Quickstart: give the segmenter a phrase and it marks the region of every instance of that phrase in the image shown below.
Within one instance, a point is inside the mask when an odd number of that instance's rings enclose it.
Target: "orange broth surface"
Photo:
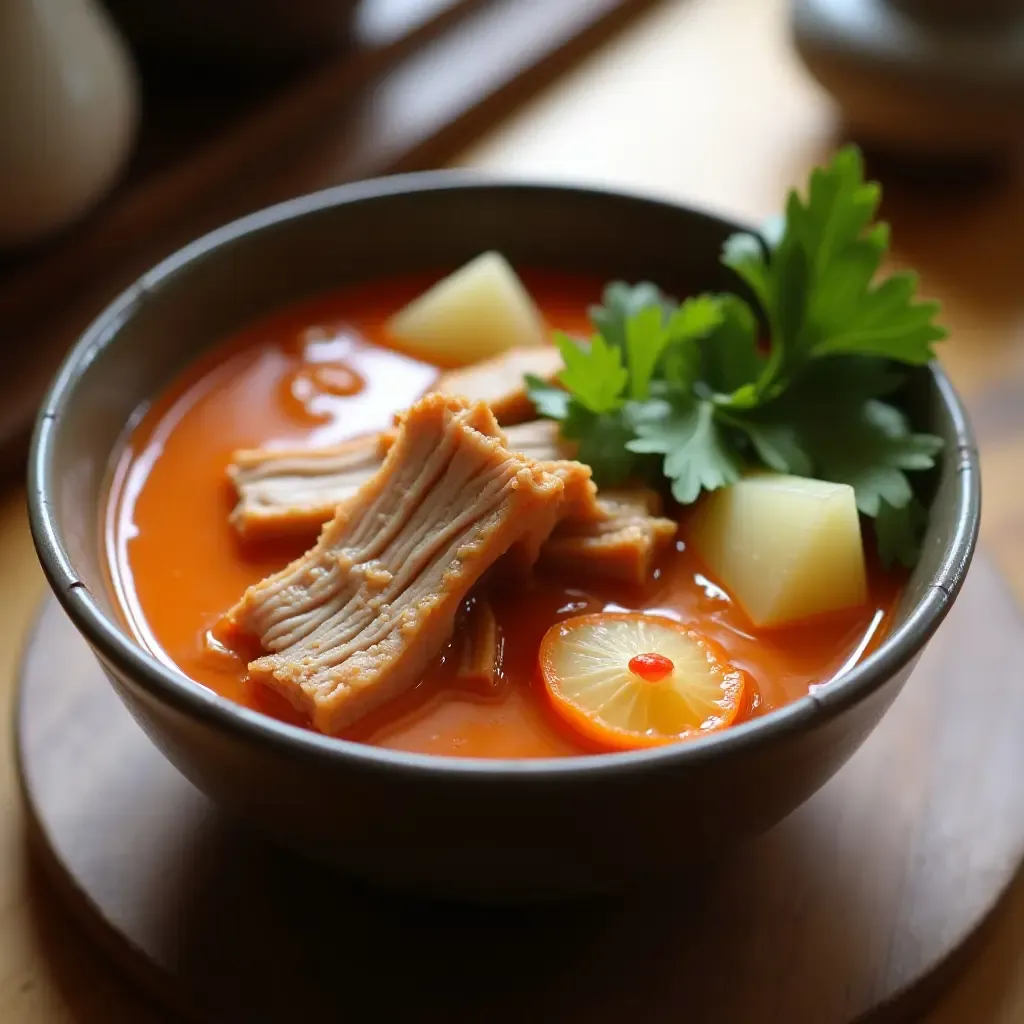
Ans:
[[[210,645],[210,630],[247,588],[301,554],[307,545],[291,541],[242,546],[227,521],[235,497],[224,473],[235,449],[275,444],[323,446],[389,427],[396,412],[429,390],[439,370],[390,348],[383,323],[437,277],[404,277],[355,287],[311,300],[260,321],[196,361],[136,422],[114,464],[104,534],[114,589],[132,633],[157,657],[227,698],[295,724],[306,724],[282,697],[247,679],[245,657]],[[746,671],[755,691],[744,717],[762,714],[806,694],[811,685],[824,684],[871,649],[885,633],[903,579],[870,566],[870,601],[866,606],[799,627],[770,631],[756,630],[687,547],[685,510],[677,543],[644,588],[540,575],[527,589],[492,596],[504,643],[502,679],[491,691],[454,686],[451,656],[443,653],[415,689],[359,723],[345,736],[384,747],[439,754],[484,757],[561,756],[594,751],[555,718],[537,678],[536,657],[543,633],[561,618],[598,611],[646,611],[692,623],[723,647],[737,667]],[[601,279],[524,271],[522,277],[553,328],[589,335],[586,309],[601,296]]]

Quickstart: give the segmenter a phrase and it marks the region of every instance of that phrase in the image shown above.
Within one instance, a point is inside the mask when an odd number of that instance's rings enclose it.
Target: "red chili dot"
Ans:
[[[660,654],[652,652],[635,655],[628,663],[628,667],[631,672],[648,682],[660,682],[674,671],[674,664],[670,659]]]

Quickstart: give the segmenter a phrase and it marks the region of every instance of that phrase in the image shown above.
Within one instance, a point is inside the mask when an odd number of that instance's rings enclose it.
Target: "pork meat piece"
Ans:
[[[493,358],[443,373],[436,384],[435,390],[448,394],[461,396],[473,401],[485,401],[491,408],[502,426],[517,424],[534,418],[536,414],[524,388],[524,375],[531,374],[551,381],[564,365],[558,349],[553,345],[509,349]]]
[[[678,528],[676,521],[660,516],[661,500],[657,492],[645,487],[598,491],[596,501],[597,514],[566,516],[540,548],[537,561],[540,567],[579,575],[616,580],[639,586],[650,580],[656,558],[675,538]]]
[[[304,450],[267,448],[236,451],[226,473],[235,490],[237,501],[229,519],[237,534],[244,540],[283,536],[315,537],[321,527],[333,517],[339,505],[353,497],[380,469],[397,435],[394,429],[325,448]],[[476,404],[470,411],[470,424],[483,433],[500,438],[501,431],[493,414],[486,406]]]
[[[457,609],[475,583],[510,549],[525,538],[548,534],[559,517],[566,482],[536,461],[506,448],[501,439],[483,433],[471,424],[485,417],[480,407],[432,393],[412,407],[401,420],[396,439],[379,471],[340,507],[311,550],[283,570],[249,589],[226,618],[233,628],[258,639],[266,654],[249,664],[250,677],[280,692],[324,733],[336,733],[414,685],[451,636]]]

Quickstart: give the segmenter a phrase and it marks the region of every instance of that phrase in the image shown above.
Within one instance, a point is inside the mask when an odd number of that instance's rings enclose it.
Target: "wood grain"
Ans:
[[[645,894],[626,902],[520,911],[475,910],[421,902],[360,889],[271,848],[233,826],[167,763],[118,701],[78,634],[54,601],[48,603],[27,652],[16,724],[22,780],[44,863],[86,927],[127,969],[191,1020],[272,1022],[329,1017],[343,992],[347,1020],[415,1019],[423,1021],[619,1021],[627,1011],[644,1020],[694,1019],[721,1022],[847,1024],[892,1003],[907,1011],[922,980],[938,973],[992,909],[1024,857],[1024,777],[1017,770],[1024,695],[1015,671],[1024,658],[1024,622],[990,562],[979,558],[961,598],[892,710],[848,765],[799,811],[732,861],[680,879],[678,892]],[[404,982],[385,996],[381,988],[384,971]]]

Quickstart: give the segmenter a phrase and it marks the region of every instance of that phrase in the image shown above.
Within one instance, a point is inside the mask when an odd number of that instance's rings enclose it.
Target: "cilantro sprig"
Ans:
[[[754,296],[758,312],[739,294],[703,294],[678,303],[650,283],[609,285],[590,318],[596,333],[587,341],[556,335],[565,366],[554,384],[529,376],[526,388],[540,415],[559,421],[562,436],[577,443],[580,459],[592,466],[598,484],[611,485],[633,477],[665,477],[680,504],[693,503],[701,493],[734,483],[747,468],[757,467],[851,484],[861,513],[872,519],[882,561],[914,564],[926,515],[907,474],[931,469],[942,446],[939,437],[914,432],[905,413],[889,400],[905,379],[900,367],[926,364],[947,332],[936,321],[939,304],[916,299],[918,277],[905,271],[884,277],[879,272],[889,244],[888,226],[875,220],[880,199],[879,185],[866,181],[859,151],[849,146],[811,175],[806,197],[790,192],[784,217],[758,235],[740,233],[728,239],[721,258]],[[764,346],[760,322],[768,326]]]

